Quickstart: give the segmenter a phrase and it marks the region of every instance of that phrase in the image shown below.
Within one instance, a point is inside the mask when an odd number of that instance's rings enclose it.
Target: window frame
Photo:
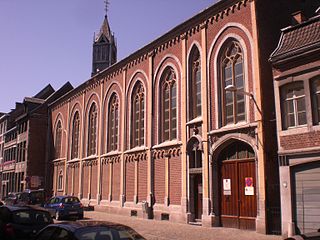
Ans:
[[[320,125],[320,75],[310,79],[310,91],[311,99],[312,117],[313,125]],[[316,90],[315,87],[315,83],[317,83],[319,90]]]
[[[58,191],[62,191],[63,189],[63,170],[60,170],[58,175],[57,184],[57,189]]]
[[[201,59],[200,52],[198,48],[194,46],[191,51],[191,53],[189,57],[189,74],[188,72],[189,78],[188,84],[189,102],[189,121],[190,121],[202,115],[201,105],[202,101],[201,96],[201,89],[202,85],[201,78]],[[198,98],[198,95],[200,95],[200,98]]]
[[[178,102],[178,91],[176,73],[173,68],[169,66],[170,67],[166,67],[161,76],[160,87],[160,109],[159,140],[160,142],[171,141],[177,139],[178,129],[177,125],[178,123],[178,110],[177,106]],[[167,117],[165,115],[166,112],[168,112]],[[166,123],[168,123],[168,127],[166,127]],[[167,107],[165,106],[167,101]],[[167,131],[167,136],[165,135]]]
[[[242,46],[237,40],[233,39],[225,43],[221,49],[219,57],[219,88],[220,98],[219,106],[221,114],[219,116],[219,123],[220,127],[229,125],[236,124],[247,121],[247,106],[245,94],[243,94],[243,90],[244,92],[246,87],[245,70],[245,55]],[[233,85],[238,89],[235,91],[228,91],[224,88],[229,85]],[[238,75],[236,72],[236,65],[241,63],[241,71]],[[239,109],[238,104],[243,104],[243,111],[239,112],[238,109]],[[231,69],[229,72],[230,76],[226,76],[226,71],[227,67]],[[228,105],[232,110],[232,114],[228,115]],[[227,100],[227,96],[230,96],[231,101],[228,104]],[[241,77],[241,82],[237,81],[237,77]]]
[[[88,138],[87,151],[87,156],[91,156],[96,154],[97,152],[97,123],[98,113],[97,104],[94,102],[93,102],[90,107],[89,113],[88,116],[88,135],[87,140]]]
[[[113,93],[110,98],[108,106],[108,125],[107,130],[108,128],[107,137],[107,152],[116,151],[118,150],[119,144],[118,145],[119,139],[119,99],[116,93]]]
[[[306,94],[305,90],[304,81],[300,80],[301,81],[297,81],[290,83],[288,83],[280,87],[281,112],[282,130],[294,129],[294,128],[306,126],[307,124],[307,113]],[[294,125],[289,125],[289,118],[288,105],[289,101],[292,102],[293,107],[293,111],[292,113],[290,112],[291,116],[292,114],[294,118]],[[302,99],[304,104],[304,111],[298,111],[298,100],[299,100]],[[305,123],[301,124],[299,122],[299,112],[302,113],[304,112]],[[302,87],[303,91],[303,95],[295,95],[295,90],[293,90],[299,88],[297,87]],[[290,89],[294,92],[292,97],[288,97],[288,93]]]
[[[62,123],[60,119],[59,119],[56,126],[55,131],[55,143],[54,150],[55,148],[54,156],[55,154],[55,159],[57,159],[61,158],[62,139]]]
[[[131,115],[131,129],[130,144],[131,148],[142,146],[145,144],[145,112],[145,93],[144,88],[141,82],[137,82],[134,88],[132,96],[131,105],[131,110],[132,108]]]
[[[73,117],[72,125],[71,142],[71,159],[75,159],[79,158],[80,142],[80,116],[79,111],[76,111]],[[77,129],[77,133],[76,131]]]

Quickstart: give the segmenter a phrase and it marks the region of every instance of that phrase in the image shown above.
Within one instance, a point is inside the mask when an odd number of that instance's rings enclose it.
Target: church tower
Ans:
[[[106,9],[105,7],[106,12],[103,23],[99,32],[99,33],[94,35],[93,47],[92,68],[92,76],[114,64],[117,60],[117,49],[115,40],[114,35],[111,31],[110,28],[107,15],[108,5],[109,4],[108,0],[105,1],[106,5]]]

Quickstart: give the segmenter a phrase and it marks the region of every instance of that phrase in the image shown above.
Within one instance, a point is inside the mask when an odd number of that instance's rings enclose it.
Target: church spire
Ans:
[[[92,71],[92,76],[114,64],[117,60],[117,49],[114,36],[112,32],[111,31],[107,15],[109,10],[109,4],[110,4],[109,0],[104,0],[105,6],[105,17],[99,32],[94,37],[93,48]]]

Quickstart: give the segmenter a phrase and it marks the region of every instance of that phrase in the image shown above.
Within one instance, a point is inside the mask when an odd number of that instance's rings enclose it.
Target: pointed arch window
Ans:
[[[71,159],[79,158],[79,146],[80,128],[80,119],[79,112],[77,111],[74,116],[72,124],[72,137],[71,154]]]
[[[62,134],[62,126],[61,121],[58,121],[55,132],[55,159],[57,159],[61,157],[61,150]]]
[[[57,186],[58,190],[63,190],[63,172],[64,171],[60,170],[58,176],[58,181]]]
[[[230,41],[223,49],[220,59],[220,70],[221,82],[220,80],[221,104],[220,109],[222,113],[222,116],[220,116],[220,122],[222,126],[229,124],[235,124],[242,121],[245,121],[246,112],[245,105],[245,96],[242,92],[244,91],[244,74],[243,67],[244,69],[243,53],[241,48],[238,42],[234,41]],[[237,89],[237,91],[232,92],[224,90],[227,85],[234,85]]]
[[[118,99],[116,94],[113,94],[110,100],[109,104],[108,125],[108,144],[107,148],[108,152],[112,151],[116,151],[118,147],[118,140],[119,112],[119,104]]]
[[[191,53],[189,61],[189,120],[191,120],[197,117],[201,116],[201,66],[200,55],[199,51],[195,46]]]
[[[174,71],[170,66],[164,72],[161,79],[160,95],[161,109],[161,114],[160,112],[161,120],[161,124],[159,136],[160,136],[160,142],[176,139],[177,135],[177,92],[176,79],[176,75]]]
[[[139,83],[137,83],[133,91],[132,98],[132,102],[131,104],[132,108],[131,127],[132,125],[131,134],[131,146],[134,147],[140,146],[144,145],[144,117],[145,99],[144,90],[142,85],[139,81]]]
[[[87,150],[88,156],[96,154],[97,127],[97,108],[95,103],[93,103],[90,108],[89,115],[88,134],[88,148]]]

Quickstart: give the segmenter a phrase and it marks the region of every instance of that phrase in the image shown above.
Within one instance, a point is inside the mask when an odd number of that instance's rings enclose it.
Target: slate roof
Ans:
[[[311,50],[320,49],[320,15],[318,15],[298,25],[292,26],[286,28],[281,30],[282,31],[280,39],[278,46],[275,50],[270,57],[271,62],[276,62],[283,59],[297,56],[302,53],[305,53]]]

